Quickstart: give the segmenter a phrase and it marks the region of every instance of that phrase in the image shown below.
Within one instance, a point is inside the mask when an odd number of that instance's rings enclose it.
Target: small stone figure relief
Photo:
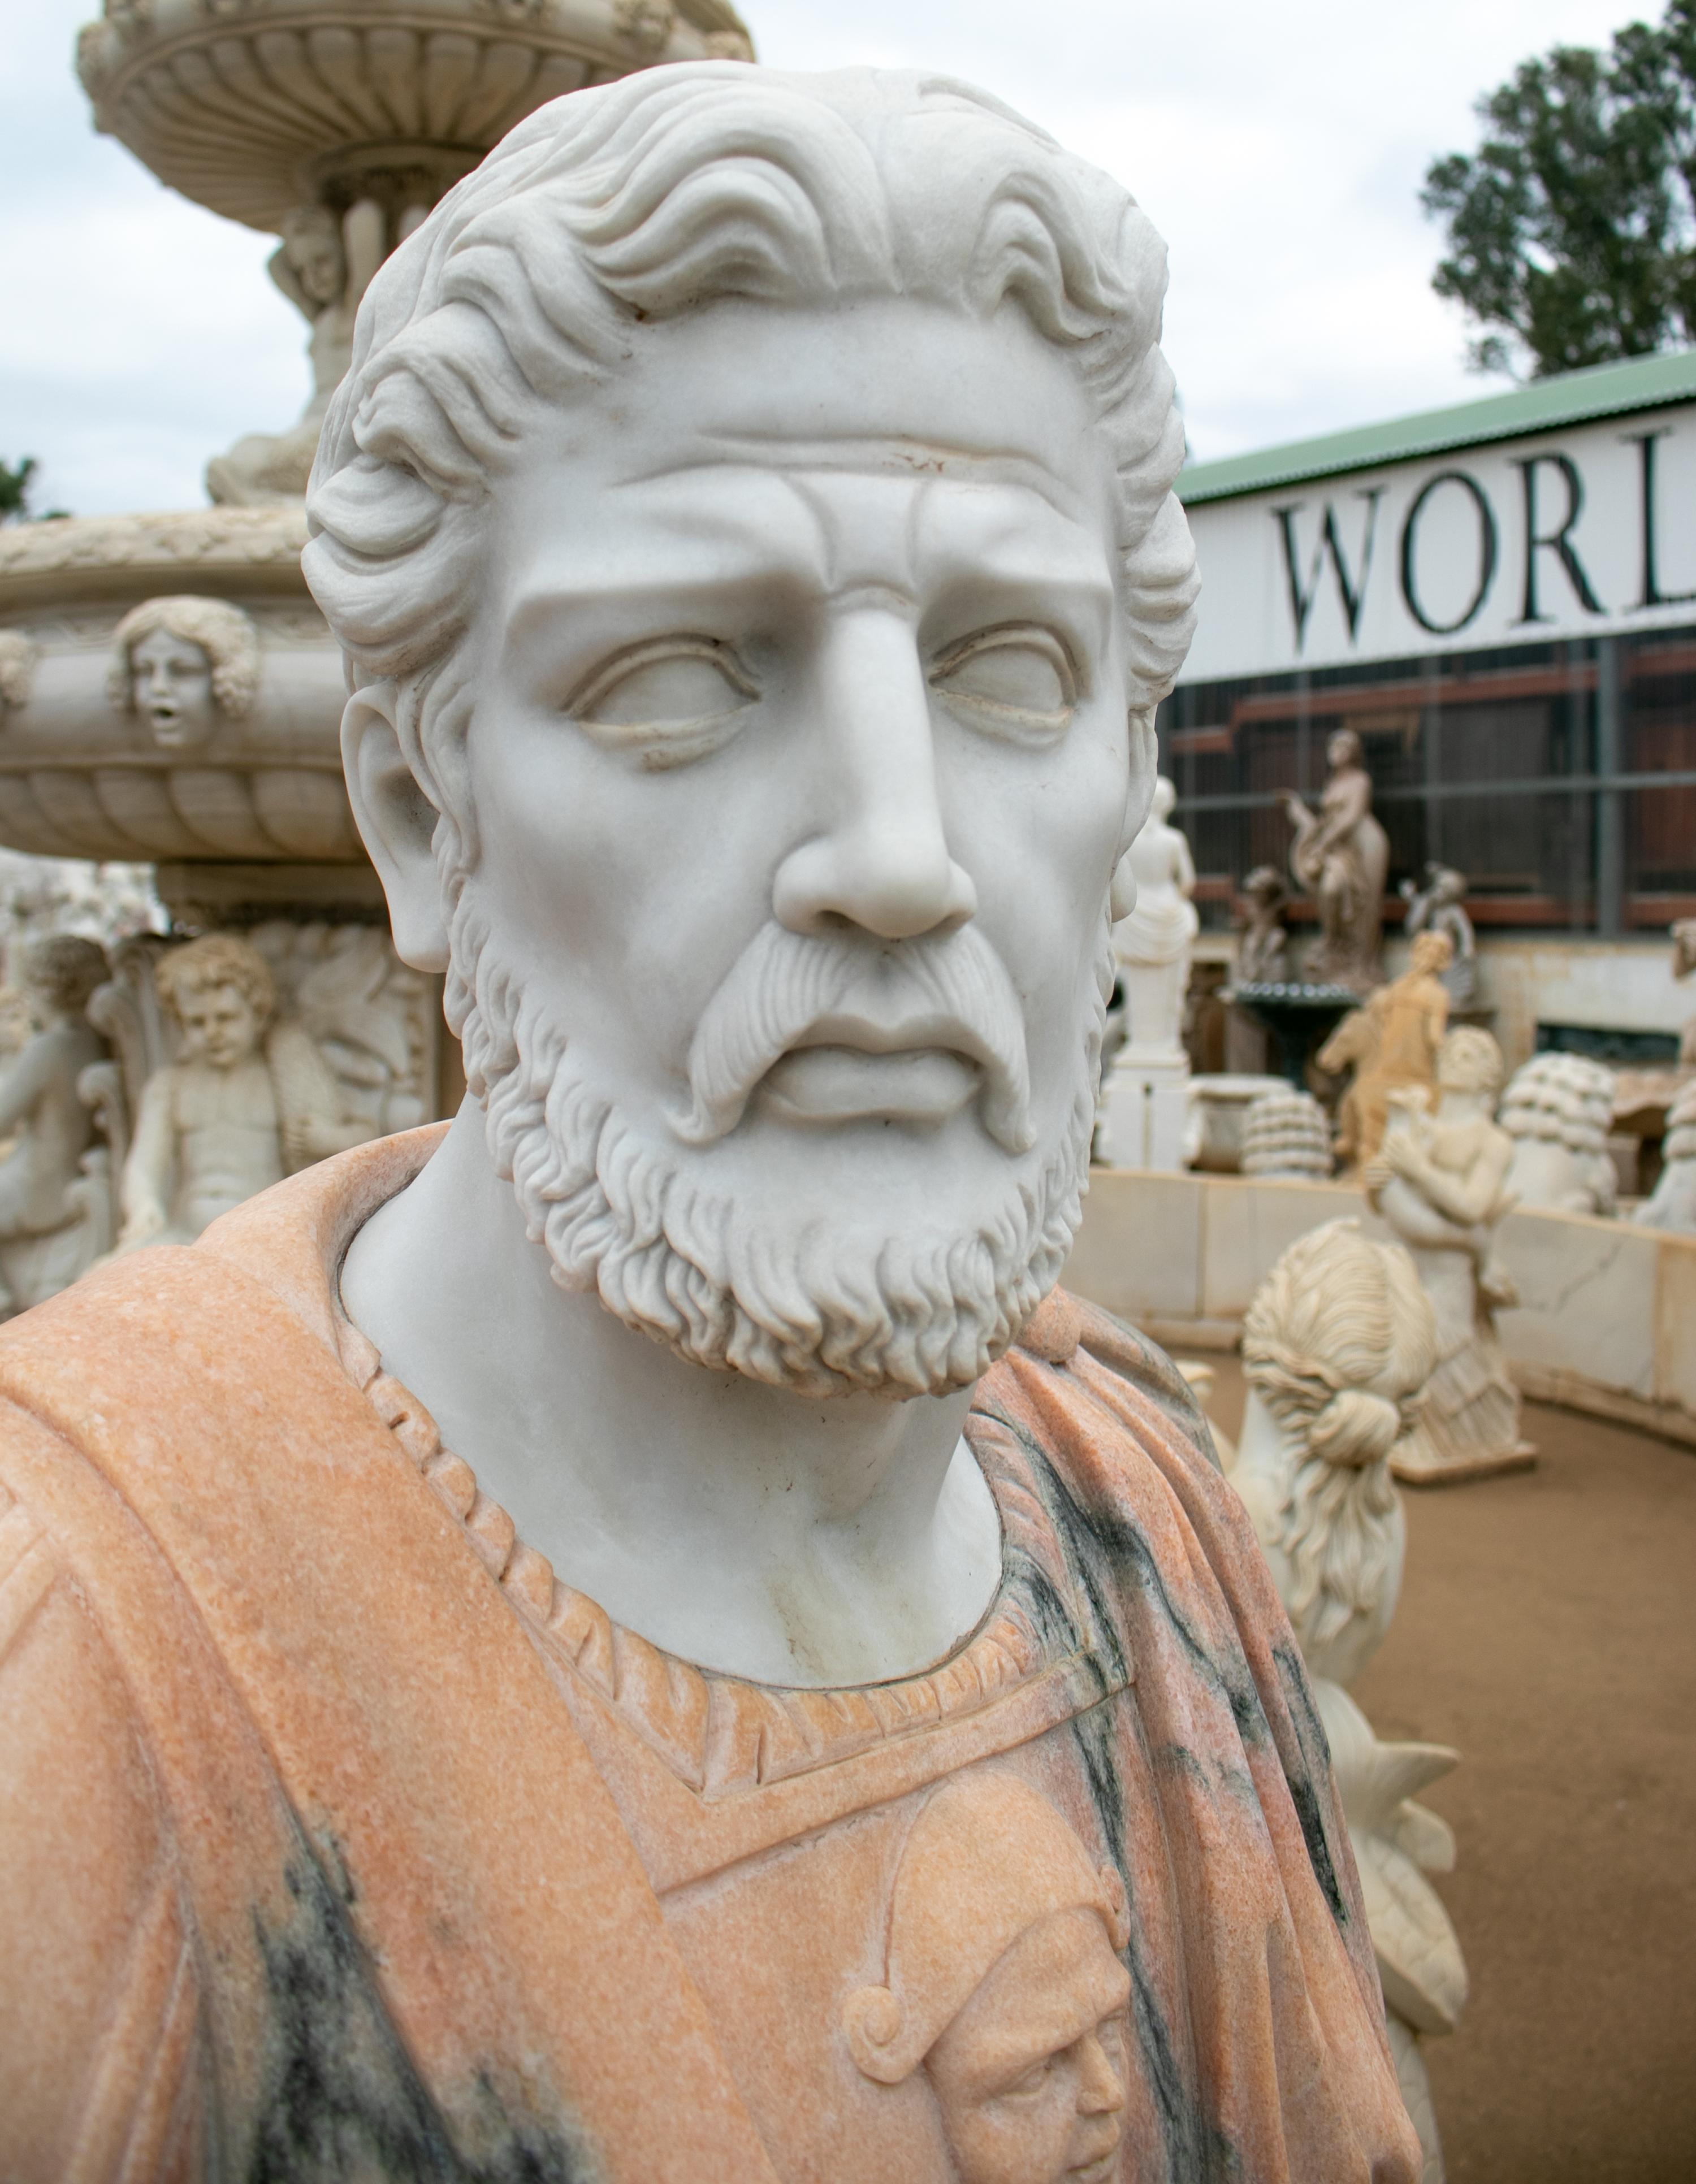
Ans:
[[[1125,2013],[1131,1984],[1119,1956],[1129,1937],[1125,1890],[1115,1869],[1091,1863],[1081,1841],[1045,1797],[1018,1779],[990,1774],[957,1777],[929,1799],[905,1844],[890,1901],[884,1983],[856,1989],[844,2008],[844,2031],[858,2069],[879,2085],[897,2086],[923,2067],[936,2098],[959,2184],[1065,2184],[1065,2180],[1107,2180],[1115,2173],[1126,2105]]]
[[[1453,1869],[1456,1844],[1446,1821],[1415,1801],[1416,1791],[1452,1769],[1459,1756],[1447,1746],[1381,1741],[1347,1691],[1386,1635],[1398,1596],[1405,1556],[1405,1519],[1391,1466],[1421,1417],[1421,1394],[1437,1354],[1433,1314],[1406,1252],[1364,1238],[1357,1222],[1345,1219],[1308,1233],[1283,1255],[1258,1292],[1245,1321],[1241,1355],[1249,1394],[1232,1481],[1248,1509],[1311,1674],[1358,1865],[1403,2096],[1422,2142],[1422,2184],[1443,2184],[1444,2163],[1420,2038],[1453,2032],[1466,1997],[1469,1980],[1457,1934],[1426,1875]]]
[[[1241,1168],[1243,1173],[1251,1177],[1328,1179],[1332,1169],[1331,1133],[1324,1109],[1311,1095],[1286,1087],[1261,1094],[1249,1107],[1245,1123]]]
[[[190,1243],[219,1216],[304,1166],[375,1136],[368,1124],[348,1119],[336,1080],[310,1038],[297,1024],[276,1022],[276,984],[265,959],[246,941],[217,934],[164,954],[154,972],[159,998],[180,1031],[179,1056],[148,1080],[123,1177],[121,1251],[158,1242]]]
[[[1616,1209],[1617,1174],[1606,1145],[1614,1113],[1615,1077],[1609,1067],[1581,1056],[1552,1052],[1536,1055],[1512,1078],[1502,1102],[1499,1122],[1515,1144],[1508,1183],[1517,1201],[1526,1206],[1608,1217]]]
[[[1683,1084],[1668,1112],[1666,1129],[1662,1145],[1663,1167],[1653,1194],[1632,1213],[1635,1223],[1687,1234],[1696,1234],[1696,1078]]]
[[[1339,984],[1364,994],[1378,983],[1383,900],[1389,865],[1388,838],[1373,814],[1371,782],[1364,766],[1362,746],[1353,730],[1342,729],[1331,735],[1326,749],[1331,771],[1316,813],[1292,792],[1281,800],[1295,833],[1289,851],[1290,871],[1301,889],[1316,900],[1321,934],[1308,959],[1306,975],[1312,982]]]
[[[433,1113],[436,1051],[434,993],[428,982],[399,959],[384,928],[277,920],[254,928],[247,939],[270,966],[277,986],[280,1013],[306,1032],[338,1081],[348,1119],[367,1122],[374,1136],[416,1127]]]
[[[0,717],[8,710],[21,710],[29,701],[40,656],[38,646],[22,632],[0,629]]]
[[[1283,877],[1274,866],[1263,865],[1252,870],[1243,880],[1234,919],[1241,933],[1233,978],[1236,984],[1285,983],[1289,978],[1288,934],[1283,921],[1290,894]]]
[[[1463,905],[1468,885],[1464,874],[1431,861],[1425,866],[1425,884],[1421,889],[1410,879],[1403,881],[1400,891],[1408,906],[1403,930],[1409,940],[1425,932],[1444,933],[1450,942],[1453,960],[1441,975],[1453,1008],[1463,1010],[1472,1006],[1476,988],[1476,947],[1475,930]]]
[[[208,465],[206,484],[212,501],[226,505],[261,506],[304,497],[330,399],[349,367],[357,309],[385,254],[386,229],[382,209],[368,198],[355,203],[340,220],[326,207],[312,203],[298,209],[284,220],[280,247],[268,264],[272,280],[312,326],[308,353],[313,376],[313,394],[298,424],[282,434],[249,434]]]
[[[80,1088],[90,1072],[108,1062],[108,1048],[86,1013],[90,997],[109,976],[108,959],[96,943],[60,934],[32,943],[23,955],[20,983],[33,1032],[0,1077],[0,1136],[14,1141],[0,1163],[0,1316],[8,1317],[70,1285],[110,1243],[110,1177],[92,1102]]]
[[[1197,875],[1184,833],[1169,822],[1177,797],[1173,782],[1163,776],[1157,780],[1149,816],[1128,851],[1126,861],[1135,887],[1135,905],[1113,928],[1113,942],[1129,1013],[1129,1049],[1132,1058],[1181,1056],[1183,1007],[1198,918],[1192,902]]]
[[[1520,1398],[1495,1330],[1494,1312],[1518,1302],[1514,1284],[1493,1256],[1494,1228],[1516,1201],[1509,1181],[1514,1141],[1492,1117],[1504,1070],[1499,1048],[1487,1032],[1463,1027],[1445,1038],[1437,1060],[1437,1108],[1431,1117],[1425,1088],[1410,1085],[1391,1094],[1391,1122],[1378,1155],[1364,1164],[1364,1177],[1372,1204],[1408,1246],[1434,1312],[1438,1349],[1423,1416],[1394,1460],[1398,1477],[1425,1484],[1460,1481],[1526,1467],[1534,1452],[1519,1436]]]
[[[259,655],[256,628],[247,613],[218,599],[181,595],[146,600],[126,615],[114,631],[113,661],[108,680],[108,694],[117,710],[139,714],[161,750],[190,750],[208,743],[222,719],[238,720],[250,711],[259,688]]]
[[[1364,1008],[1344,1018],[1315,1058],[1319,1069],[1334,1075],[1352,1066],[1353,1078],[1340,1105],[1337,1154],[1340,1165],[1351,1169],[1372,1160],[1384,1138],[1389,1097],[1399,1088],[1434,1084],[1437,1055],[1447,1026],[1450,999],[1441,980],[1450,962],[1450,944],[1445,933],[1425,933],[1414,940],[1409,968],[1400,978],[1373,992]]]

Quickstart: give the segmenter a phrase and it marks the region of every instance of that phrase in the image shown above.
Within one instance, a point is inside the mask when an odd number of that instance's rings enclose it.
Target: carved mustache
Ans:
[[[1008,1152],[1024,1152],[1033,1145],[1024,1022],[1013,982],[998,955],[974,926],[890,944],[835,934],[803,936],[769,922],[745,950],[706,1005],[692,1042],[687,1065],[693,1109],[675,1128],[687,1143],[706,1146],[735,1128],[762,1078],[783,1056],[814,1031],[824,1034],[815,1044],[851,1043],[828,1038],[832,1022],[846,1018],[901,1046],[949,1048],[977,1062],[985,1075],[980,1111],[985,1128]]]

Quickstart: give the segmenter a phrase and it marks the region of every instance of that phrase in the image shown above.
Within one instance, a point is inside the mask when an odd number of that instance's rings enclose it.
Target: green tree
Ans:
[[[1474,369],[1544,375],[1649,353],[1696,338],[1696,0],[1672,0],[1660,25],[1632,24],[1615,34],[1607,52],[1563,46],[1520,64],[1509,81],[1476,103],[1484,136],[1476,153],[1450,154],[1431,165],[1420,198],[1428,215],[1445,224],[1448,249],[1432,280],[1438,294],[1459,302],[1481,333],[1468,345]]]
[[[26,457],[14,467],[0,458],[0,521],[26,519],[28,497],[31,478],[36,468],[35,459]]]

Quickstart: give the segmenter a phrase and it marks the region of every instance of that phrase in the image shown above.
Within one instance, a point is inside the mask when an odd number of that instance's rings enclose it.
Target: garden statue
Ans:
[[[1192,901],[1197,878],[1186,838],[1169,820],[1175,802],[1174,785],[1163,776],[1158,778],[1150,815],[1131,847],[1128,864],[1136,888],[1134,907],[1113,926],[1113,941],[1129,1014],[1129,1047],[1138,1056],[1173,1056],[1181,1051],[1183,1011],[1198,918]]]
[[[1388,1100],[1399,1088],[1434,1084],[1437,1056],[1447,1023],[1450,999],[1441,980],[1450,962],[1450,944],[1445,933],[1425,933],[1414,939],[1409,970],[1399,978],[1374,992],[1362,1010],[1345,1017],[1316,1058],[1319,1068],[1334,1075],[1352,1064],[1353,1082],[1340,1105],[1339,1162],[1353,1169],[1372,1160],[1386,1133]]]
[[[1241,1347],[1248,1398],[1232,1481],[1249,1509],[1313,1680],[1359,1870],[1403,2093],[1423,2142],[1422,2184],[1442,2184],[1444,2164],[1419,2039],[1453,2031],[1467,1994],[1467,1971],[1454,1928],[1425,1875],[1453,1869],[1455,1844],[1446,1822],[1414,1800],[1415,1791],[1453,1769],[1459,1755],[1442,1745],[1381,1741],[1347,1690],[1383,1642],[1399,1596],[1405,1551],[1405,1521],[1391,1464],[1421,1417],[1421,1393],[1437,1353],[1431,1312],[1405,1252],[1364,1239],[1356,1221],[1336,1221],[1303,1236],[1284,1253],[1256,1295],[1245,1320]]]
[[[1253,868],[1242,881],[1235,920],[1241,933],[1233,976],[1236,984],[1282,983],[1289,978],[1288,934],[1283,921],[1290,894],[1282,875],[1274,866],[1263,865]]]
[[[130,611],[117,625],[108,687],[113,705],[119,712],[140,714],[158,747],[169,750],[192,749],[209,741],[221,718],[239,720],[251,709],[259,684],[259,659],[255,627],[246,613],[222,600],[181,595],[148,599]]]
[[[1537,1053],[1515,1074],[1502,1100],[1499,1122],[1515,1144],[1507,1183],[1516,1201],[1526,1206],[1606,1217],[1616,1211],[1617,1175],[1607,1144],[1614,1113],[1615,1076],[1610,1067],[1584,1056],[1561,1052]]]
[[[1513,1284],[1493,1256],[1494,1228],[1515,1201],[1509,1182],[1515,1144],[1493,1117],[1504,1072],[1500,1050],[1488,1033],[1465,1026],[1447,1035],[1438,1055],[1436,1116],[1425,1112],[1430,1095],[1423,1086],[1405,1087],[1391,1093],[1391,1120],[1379,1154],[1364,1163],[1363,1173],[1372,1204],[1407,1245],[1435,1312],[1437,1351],[1422,1417],[1394,1458],[1398,1477],[1423,1484],[1458,1482],[1526,1468],[1534,1453],[1519,1435],[1520,1398],[1495,1330],[1494,1312],[1518,1301]]]
[[[158,1242],[192,1243],[215,1218],[306,1165],[368,1140],[375,1134],[369,1125],[348,1119],[334,1078],[309,1035],[296,1024],[275,1022],[276,989],[269,967],[250,944],[232,937],[214,934],[162,956],[153,975],[160,1000],[181,1034],[179,1057],[148,1078],[123,1175],[120,1251]]]
[[[1663,1167],[1652,1194],[1632,1212],[1635,1223],[1688,1234],[1696,1234],[1696,1078],[1691,1078],[1679,1089],[1667,1114],[1667,1126],[1662,1143]]]
[[[349,365],[357,309],[385,253],[385,220],[381,207],[363,198],[339,216],[319,203],[304,205],[285,217],[280,246],[268,264],[272,280],[309,321],[313,392],[297,425],[280,435],[249,434],[207,465],[207,491],[214,503],[251,507],[299,499],[304,493],[328,404]]]
[[[1473,1006],[1476,983],[1476,944],[1474,928],[1463,905],[1468,885],[1464,874],[1431,861],[1425,866],[1425,884],[1421,889],[1410,879],[1403,881],[1400,891],[1408,906],[1403,932],[1410,940],[1426,932],[1445,934],[1450,944],[1453,957],[1441,978],[1453,1007],[1463,1011]]]
[[[1331,772],[1316,813],[1292,792],[1280,800],[1295,833],[1288,852],[1291,872],[1299,886],[1317,902],[1321,934],[1307,965],[1307,978],[1366,993],[1377,984],[1384,893],[1389,863],[1388,839],[1372,812],[1372,784],[1364,766],[1360,739],[1352,729],[1333,733],[1326,747]]]
[[[85,1013],[90,997],[109,974],[105,954],[95,943],[73,936],[57,935],[31,942],[23,956],[20,982],[33,1034],[0,1076],[0,1136],[15,1139],[0,1164],[0,1317],[8,1317],[69,1286],[111,1241],[100,1217],[110,1217],[103,1205],[94,1219],[86,1160],[99,1150],[95,1112],[78,1088],[86,1072],[107,1061],[108,1047]]]
[[[1414,2184],[1420,2158],[1391,2062],[1360,1891],[1303,1673],[1251,1529],[1170,1362],[1057,1284],[1087,1178],[1114,879],[1152,800],[1154,722],[1193,629],[1194,555],[1174,493],[1184,432],[1158,343],[1164,252],[1124,191],[983,94],[931,74],[786,75],[713,61],[656,70],[542,106],[449,193],[369,288],[309,493],[304,572],[347,656],[346,779],[404,961],[445,980],[471,1092],[452,1123],[376,1141],[296,1175],[179,1248],[120,1257],[0,1336],[4,1546],[39,1557],[30,1643],[0,1654],[0,2092],[20,2184],[73,2172],[92,2089],[130,2174],[317,2175],[606,2180],[605,2184],[1044,2184],[1061,2177]]]

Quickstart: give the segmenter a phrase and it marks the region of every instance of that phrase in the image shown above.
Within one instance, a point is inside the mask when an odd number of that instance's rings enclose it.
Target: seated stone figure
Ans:
[[[18,2184],[121,2147],[126,2176],[606,2179],[606,2184],[952,2184],[1046,2177],[1412,2184],[1420,2156],[1396,2087],[1363,1905],[1304,1670],[1252,1531],[1169,1361],[1057,1287],[1087,1178],[1114,872],[1150,807],[1155,712],[1189,642],[1194,556],[1172,488],[1184,440],[1158,337],[1164,254],[1124,192],[982,94],[930,75],[787,75],[709,63],[659,69],[543,107],[455,189],[373,281],[314,474],[305,572],[348,656],[347,777],[404,960],[446,977],[471,1092],[452,1124],[369,1145],[287,1181],[182,1248],[123,1258],[0,1335],[0,1550],[26,1559],[32,1615],[0,1659],[0,2105]],[[1010,1828],[1035,1932],[990,1931],[1006,1883],[914,1850],[933,1800],[951,1786]],[[877,1986],[930,1995],[914,2068],[868,2073],[847,2034],[849,1997]],[[1077,2076],[1073,2107],[984,2077],[983,2028]]]
[[[165,955],[155,975],[160,1000],[182,1034],[179,1056],[148,1082],[123,1177],[121,1251],[154,1242],[191,1243],[217,1217],[311,1162],[365,1141],[373,1134],[370,1126],[345,1118],[336,1080],[304,1029],[273,1021],[277,1000],[271,970],[253,946],[232,936],[213,935]]]
[[[50,1237],[85,1220],[78,1189],[83,1180],[83,1160],[96,1144],[96,1121],[91,1108],[78,1094],[78,1080],[86,1069],[106,1059],[106,1043],[85,1015],[90,995],[110,974],[104,952],[97,944],[70,934],[36,940],[24,955],[20,980],[33,1028],[32,1035],[0,1076],[0,1136],[14,1136],[14,1148],[0,1162],[0,1314],[33,1302],[47,1291],[26,1278],[16,1283],[7,1273],[5,1245]],[[10,1273],[25,1276],[21,1264]]]

